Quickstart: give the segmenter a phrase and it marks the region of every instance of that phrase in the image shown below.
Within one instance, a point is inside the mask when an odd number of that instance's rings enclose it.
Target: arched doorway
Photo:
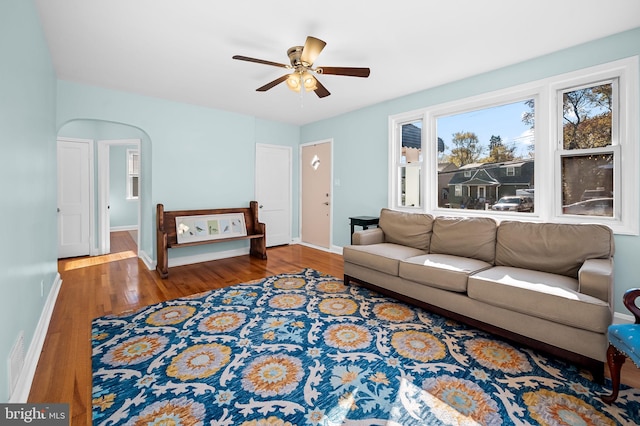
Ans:
[[[89,160],[91,164],[89,168],[93,182],[90,186],[91,195],[90,199],[91,207],[89,232],[91,245],[90,255],[106,254],[110,248],[108,243],[110,231],[114,229],[131,229],[137,231],[136,240],[139,256],[150,266],[153,250],[153,211],[151,203],[151,139],[144,130],[128,124],[92,119],[73,119],[61,126],[58,132],[58,138],[81,139],[90,142],[94,153]],[[126,192],[125,185],[126,152],[137,151],[138,157],[139,173],[137,177],[138,191],[137,198]],[[122,208],[126,203],[130,209],[134,205],[135,213],[129,215],[129,221],[123,224],[109,219],[114,216],[114,208]],[[111,175],[122,180],[122,185],[116,183],[117,188],[116,195],[127,194],[127,200],[114,202],[110,182]],[[116,218],[122,219],[122,212],[117,212]]]

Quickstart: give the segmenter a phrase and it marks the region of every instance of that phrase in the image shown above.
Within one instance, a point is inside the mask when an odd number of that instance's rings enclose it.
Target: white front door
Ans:
[[[331,201],[332,157],[331,141],[326,142],[316,143],[301,146],[301,164],[300,162],[302,184],[301,197],[301,241],[311,245],[329,249],[331,245]]]
[[[291,243],[291,197],[292,151],[290,147],[274,145],[256,144],[256,200],[259,206],[259,220],[266,224],[266,246],[269,247]]]
[[[89,255],[91,250],[90,228],[91,224],[91,212],[90,187],[91,181],[90,165],[93,140],[84,140],[59,139],[57,143],[58,185],[58,257],[63,258]]]

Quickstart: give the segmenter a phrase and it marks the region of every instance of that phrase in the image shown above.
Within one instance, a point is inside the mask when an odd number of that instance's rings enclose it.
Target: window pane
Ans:
[[[422,201],[421,196],[422,192],[421,187],[421,167],[400,167],[400,179],[401,189],[399,205],[405,207],[418,207],[422,205]]]
[[[420,120],[402,125],[402,132],[401,139],[402,137],[401,150],[401,163],[412,163],[422,161],[421,146],[421,138],[422,122]]]
[[[612,141],[612,83],[608,83],[589,87],[563,93],[563,121],[562,136],[564,149],[583,149],[603,147],[611,145]]]
[[[139,168],[140,164],[139,161],[139,155],[137,151],[128,151],[129,158],[128,159],[128,174],[131,175],[138,175],[139,173]]]
[[[132,177],[131,182],[132,187],[131,190],[132,197],[137,198],[139,195],[139,186],[138,177],[136,176],[134,177]]]
[[[562,183],[563,187],[562,194],[563,213],[568,214],[613,217],[613,182],[614,178],[613,153],[606,153],[598,155],[577,155],[562,158]]]
[[[533,99],[437,118],[438,179],[439,207],[447,207],[482,210],[491,208],[504,196],[520,196],[528,198],[516,206],[510,206],[506,210],[517,212],[533,211],[534,165],[534,142],[535,103]]]

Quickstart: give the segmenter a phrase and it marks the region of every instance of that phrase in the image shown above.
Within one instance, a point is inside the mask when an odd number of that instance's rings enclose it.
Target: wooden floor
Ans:
[[[163,301],[281,273],[294,272],[309,267],[340,278],[343,274],[343,261],[341,256],[297,245],[268,248],[268,260],[264,261],[244,256],[179,267],[170,268],[169,279],[161,280],[155,271],[150,271],[136,256],[137,248],[128,232],[116,232],[112,234],[111,244],[112,254],[103,256],[59,260],[59,271],[63,281],[33,382],[28,402],[39,403],[70,403],[72,426],[91,425],[91,319],[108,314],[120,313]],[[623,368],[622,382],[640,388],[640,371],[628,361]]]

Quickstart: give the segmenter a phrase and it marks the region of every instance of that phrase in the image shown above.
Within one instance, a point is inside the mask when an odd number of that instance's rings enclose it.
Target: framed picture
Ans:
[[[177,241],[179,244],[193,242],[245,236],[247,235],[244,213],[229,213],[225,214],[186,216],[179,216],[175,218],[176,224]]]

